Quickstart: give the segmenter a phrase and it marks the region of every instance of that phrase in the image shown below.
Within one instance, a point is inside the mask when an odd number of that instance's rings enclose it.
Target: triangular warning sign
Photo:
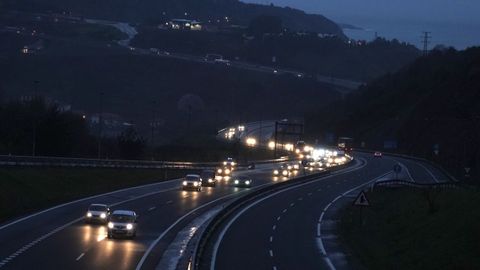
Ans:
[[[370,205],[365,193],[362,190],[361,192],[357,197],[354,202],[353,205],[358,206],[370,206]]]

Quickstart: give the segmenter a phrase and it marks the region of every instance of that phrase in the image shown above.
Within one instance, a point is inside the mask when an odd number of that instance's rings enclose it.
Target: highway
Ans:
[[[205,188],[201,193],[180,191],[181,179],[157,183],[118,191],[87,198],[55,207],[0,225],[0,269],[155,269],[163,257],[164,253],[180,231],[196,218],[216,207],[259,187],[273,184],[277,181],[286,181],[271,178],[272,168],[279,164],[261,164],[254,170],[237,171],[238,174],[249,174],[254,180],[254,186],[249,189],[236,188],[223,179],[216,188]],[[348,168],[310,184],[295,188],[271,197],[244,212],[229,228],[222,240],[216,258],[216,269],[271,269],[274,263],[281,269],[293,269],[301,263],[302,269],[307,269],[322,265],[322,258],[316,248],[313,233],[322,207],[344,191],[389,172],[397,160],[387,157],[376,159],[371,158],[369,154],[359,154],[354,168]],[[110,205],[113,210],[118,209],[134,210],[140,215],[137,238],[132,240],[106,239],[106,226],[84,224],[83,220],[87,207],[92,203],[104,203]],[[427,164],[421,164],[405,159],[398,159],[408,170],[408,175],[419,181],[434,181],[432,175],[439,181],[444,181],[442,174]],[[250,220],[256,220],[254,225]]]
[[[223,227],[216,231],[216,235],[212,240],[209,252],[210,263],[201,267],[200,269],[232,270],[237,269],[270,269],[274,270],[289,269],[358,269],[351,265],[347,255],[344,251],[335,234],[334,225],[336,221],[335,215],[342,203],[351,203],[365,184],[388,179],[393,176],[392,169],[395,164],[399,163],[404,168],[398,176],[404,179],[420,183],[432,183],[448,181],[447,177],[436,168],[424,162],[408,160],[404,158],[391,157],[375,158],[370,154],[357,154],[356,159],[358,163],[352,168],[336,172],[330,176],[322,177],[313,182],[292,187],[261,198],[234,214],[228,221],[223,223]]]
[[[172,238],[192,220],[204,211],[232,199],[258,187],[275,183],[271,176],[272,168],[278,164],[257,165],[257,170],[245,171],[238,171],[239,174],[246,173],[252,176],[254,180],[254,186],[249,189],[233,188],[230,183],[222,180],[216,188],[205,188],[201,193],[181,191],[181,180],[173,180],[115,192],[66,204],[4,224],[0,224],[0,269],[33,269],[41,266],[42,269],[135,269],[153,242],[157,240],[158,244],[144,263],[144,269],[153,269],[161,258],[163,249],[167,247]],[[139,222],[139,230],[137,236],[134,240],[112,240],[106,239],[106,227],[101,225],[84,225],[83,218],[90,203],[104,203],[109,205],[114,209],[130,209],[135,211],[140,215]]]

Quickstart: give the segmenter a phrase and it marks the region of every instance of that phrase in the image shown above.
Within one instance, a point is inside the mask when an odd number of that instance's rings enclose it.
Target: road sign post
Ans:
[[[354,206],[359,207],[360,207],[360,223],[362,227],[364,224],[363,213],[363,208],[371,206],[370,205],[369,200],[368,200],[364,191],[362,190],[356,198],[353,203]]]
[[[396,164],[393,166],[393,170],[395,174],[395,180],[399,180],[398,178],[398,174],[400,173],[402,169],[401,165],[397,163],[398,164]]]

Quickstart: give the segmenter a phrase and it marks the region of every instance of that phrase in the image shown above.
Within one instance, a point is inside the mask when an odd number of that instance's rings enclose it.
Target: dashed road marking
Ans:
[[[277,219],[278,222],[281,218],[281,216],[278,216]]]
[[[298,200],[301,201],[303,200],[303,197],[299,197]]]
[[[276,225],[273,225],[272,228],[272,230],[276,230]]]
[[[174,202],[171,200],[170,200],[166,202],[166,204],[170,204]]]
[[[292,207],[296,204],[294,203],[292,203],[291,202],[290,207]]]
[[[80,254],[76,259],[76,261],[78,261],[86,254],[84,253]]]
[[[273,236],[270,236],[269,241],[272,242],[273,242]]]
[[[269,250],[269,253],[270,257],[273,257],[273,251],[271,250]]]
[[[286,213],[287,211],[287,209],[285,209],[281,212]]]
[[[152,208],[151,206],[148,210],[149,212],[155,210],[156,208],[154,205]]]

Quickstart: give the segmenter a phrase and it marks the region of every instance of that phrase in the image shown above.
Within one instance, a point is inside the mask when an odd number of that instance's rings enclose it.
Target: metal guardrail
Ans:
[[[445,169],[440,165],[434,162],[427,159],[408,155],[395,153],[387,152],[381,152],[385,155],[394,156],[403,158],[413,160],[419,161],[427,163],[441,171],[444,174],[448,177],[450,181],[455,182],[459,182],[459,180],[457,179]],[[354,151],[366,153],[372,153],[372,154],[377,151],[366,149],[364,149],[354,148]]]
[[[161,161],[135,160],[119,160],[97,159],[72,158],[58,157],[42,157],[22,156],[0,155],[0,166],[15,166],[44,167],[57,167],[102,168],[122,168],[145,169],[202,169],[215,167],[221,164],[221,162],[183,162]],[[288,158],[279,158],[281,159],[264,160],[250,161],[249,163],[261,164],[282,162],[288,160]],[[239,164],[239,167],[247,166],[249,164]]]
[[[373,189],[377,187],[408,187],[420,189],[454,189],[462,187],[462,186],[457,183],[452,182],[438,183],[418,183],[409,181],[401,180],[386,180],[382,181],[374,182]]]
[[[292,186],[308,182],[316,179],[321,176],[327,175],[334,171],[342,169],[350,165],[351,161],[343,165],[332,167],[328,170],[323,171],[309,175],[304,176],[291,179],[291,180],[271,185],[258,189],[235,200],[222,209],[216,216],[212,218],[203,230],[199,240],[196,243],[191,261],[191,270],[198,270],[202,261],[202,257],[209,239],[220,225],[234,212],[254,200],[259,196],[263,196],[269,194],[285,187]]]

